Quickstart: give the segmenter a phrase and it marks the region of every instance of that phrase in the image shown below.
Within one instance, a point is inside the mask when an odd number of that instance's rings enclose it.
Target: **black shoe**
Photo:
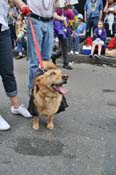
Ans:
[[[96,54],[94,55],[97,60],[101,59],[100,58],[100,56]]]
[[[93,58],[93,55],[91,54],[88,56],[91,58]]]
[[[58,59],[62,54],[62,52],[60,48],[58,49],[54,52],[52,54],[51,58],[53,63],[56,64],[56,59]]]
[[[17,59],[21,59],[25,56],[23,55],[19,55],[15,58]]]
[[[55,65],[56,63],[56,59],[58,59],[52,56],[51,57],[52,61]]]
[[[63,68],[67,69],[72,70],[72,67],[68,65],[63,65]]]

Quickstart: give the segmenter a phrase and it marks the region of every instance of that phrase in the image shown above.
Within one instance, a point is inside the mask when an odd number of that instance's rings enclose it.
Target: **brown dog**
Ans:
[[[54,124],[53,122],[54,118],[54,114],[58,111],[60,107],[66,91],[63,86],[63,84],[67,83],[68,77],[67,75],[63,74],[62,74],[61,70],[56,68],[56,64],[55,66],[52,62],[44,61],[44,68],[48,70],[43,74],[38,76],[37,75],[34,81],[33,99],[32,99],[34,103],[36,109],[36,113],[34,114],[33,121],[33,128],[36,130],[40,129],[39,128],[39,118],[37,114],[39,113],[47,117],[48,117],[48,121],[47,126],[48,129],[52,129],[54,128]],[[67,107],[67,104],[64,106]]]

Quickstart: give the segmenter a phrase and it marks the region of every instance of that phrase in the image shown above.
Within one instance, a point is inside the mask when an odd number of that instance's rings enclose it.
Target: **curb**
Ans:
[[[73,55],[69,56],[71,55],[67,56],[69,57],[69,61],[71,62],[74,61],[76,63],[86,63],[93,64],[97,65],[95,64],[100,65],[105,65],[113,67],[116,67],[116,58],[107,57],[103,55],[99,58],[101,59],[93,58],[91,58],[87,55],[79,55],[77,56]]]

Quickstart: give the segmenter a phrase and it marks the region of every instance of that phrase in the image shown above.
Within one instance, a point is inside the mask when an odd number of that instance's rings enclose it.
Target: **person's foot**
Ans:
[[[0,114],[0,130],[5,131],[5,130],[9,130],[11,127],[10,126],[4,118],[3,120],[3,118]]]
[[[72,67],[69,65],[63,65],[63,68],[67,69],[72,70]]]
[[[91,54],[88,56],[91,58],[93,58],[93,55]]]
[[[58,59],[53,56],[51,56],[52,61],[55,65],[56,64],[56,60],[56,59]]]
[[[21,105],[17,108],[16,108],[13,106],[11,106],[11,113],[14,114],[18,114],[23,116],[24,117],[29,118],[33,116],[29,113],[29,112],[25,107],[24,105]]]
[[[100,59],[100,55],[95,54],[94,56],[96,59]]]
[[[22,55],[18,55],[17,57],[16,55],[16,59],[21,59],[25,56],[24,55],[20,56]]]
[[[19,52],[17,57],[16,58],[16,59],[20,59],[24,57],[23,53],[21,52]]]
[[[79,55],[79,52],[77,51],[75,51],[75,55]]]
[[[69,54],[73,54],[73,50],[72,49],[69,53]]]

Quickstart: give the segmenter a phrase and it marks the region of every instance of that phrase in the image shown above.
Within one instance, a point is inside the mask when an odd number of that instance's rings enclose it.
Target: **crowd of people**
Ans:
[[[69,1],[65,1],[64,8],[59,8],[59,0],[41,0],[43,1],[35,0],[27,0],[26,4],[21,0],[1,0],[0,7],[1,8],[0,15],[0,58],[1,56],[0,63],[0,74],[2,78],[5,91],[11,102],[11,112],[14,114],[20,114],[26,117],[32,117],[28,111],[23,105],[19,105],[17,94],[17,87],[15,77],[13,71],[13,59],[12,50],[16,50],[18,57],[16,58],[23,58],[23,51],[27,51],[27,55],[29,62],[29,79],[28,83],[29,93],[31,94],[33,87],[33,80],[38,68],[39,62],[30,26],[30,22],[28,16],[31,18],[39,47],[41,54],[43,60],[52,60],[55,64],[57,57],[52,57],[52,53],[53,49],[57,42],[57,47],[61,48],[63,60],[63,68],[72,70],[72,68],[69,64],[68,54],[73,54],[78,55],[80,52],[80,43],[86,40],[87,37],[91,37],[93,41],[91,50],[90,57],[93,57],[95,50],[96,46],[98,46],[98,52],[97,57],[99,58],[101,56],[102,48],[105,45],[107,36],[111,38],[116,37],[116,0],[106,0],[105,7],[102,0],[86,0],[84,5],[83,14],[76,10],[76,6],[70,4]],[[6,130],[10,128],[10,125],[0,115],[0,130]]]
[[[100,45],[98,47],[99,49],[97,57],[100,57],[102,48],[105,44],[106,37],[114,37],[114,25],[116,13],[116,4],[115,0],[107,0],[105,6],[103,6],[103,1],[101,0],[86,0],[85,3],[83,11],[84,11],[84,15],[77,11],[74,5],[71,6],[71,5],[67,0],[63,9],[59,8],[55,11],[54,16],[54,41],[59,41],[60,44],[59,44],[62,50],[63,60],[63,67],[68,69],[72,69],[69,65],[68,54],[73,54],[78,55],[80,52],[80,43],[86,40],[86,38],[91,36],[93,40],[94,39],[96,34],[94,32],[95,30],[98,26],[98,22],[99,22],[103,23],[103,27],[106,31],[104,36],[105,38],[100,38],[100,34],[96,37],[99,38],[104,41],[99,43],[96,42],[96,45]],[[8,21],[11,32],[12,46],[17,52],[18,55],[17,58],[22,58],[23,56],[23,51],[28,49],[27,48],[27,34],[26,27],[25,18],[23,18],[19,10],[14,3],[13,0],[9,0],[9,10]],[[94,52],[93,50],[94,46],[92,46],[90,57],[92,57],[92,56]],[[35,18],[35,14],[31,14],[32,20]],[[27,23],[28,27],[29,29],[29,23]],[[95,45],[95,42],[92,44]],[[28,30],[28,34],[29,36],[29,32]],[[30,2],[29,5],[31,5]],[[55,60],[52,61],[55,62]]]

